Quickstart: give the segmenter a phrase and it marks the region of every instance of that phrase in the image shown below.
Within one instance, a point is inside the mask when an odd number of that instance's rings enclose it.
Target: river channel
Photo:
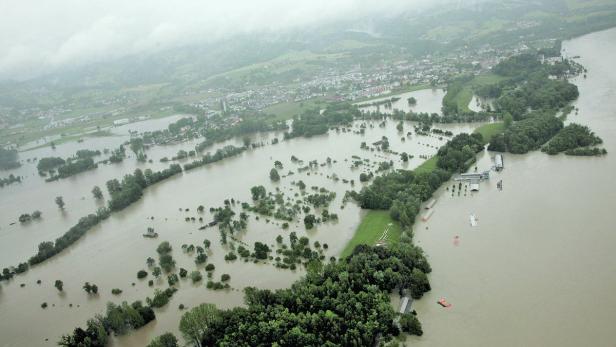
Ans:
[[[616,167],[616,71],[613,64],[616,59],[616,28],[563,42],[564,56],[580,56],[579,62],[589,70],[587,78],[577,78],[573,82],[579,86],[580,96],[575,104],[580,114],[570,114],[569,121],[587,125],[601,137],[609,154],[601,158],[550,156],[537,151],[527,155],[505,155],[505,169],[499,173],[493,172],[489,183],[482,183],[479,193],[460,197],[443,188],[438,193],[434,216],[427,222],[416,221],[416,243],[425,249],[433,269],[430,279],[433,290],[414,304],[423,325],[424,336],[408,338],[409,345],[420,346],[614,346],[616,342],[614,323],[616,319],[616,241],[615,224],[616,185],[613,178]],[[483,153],[478,165],[480,170],[488,168],[493,164],[489,153]],[[444,309],[435,302],[443,297],[452,304],[451,308]],[[472,212],[478,219],[478,225],[472,228],[468,220]],[[503,191],[495,189],[498,180],[503,180]],[[454,243],[456,234],[460,242]]]

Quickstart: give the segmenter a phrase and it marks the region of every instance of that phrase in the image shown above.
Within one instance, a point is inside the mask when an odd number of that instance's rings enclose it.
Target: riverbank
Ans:
[[[445,100],[450,99],[453,104],[457,105],[458,112],[463,113],[470,112],[469,105],[475,92],[475,89],[482,86],[496,83],[507,79],[507,77],[500,76],[493,73],[485,73],[475,76],[466,82],[462,83],[461,88],[454,88],[456,94],[451,95],[449,89],[445,97]]]
[[[328,101],[328,97],[318,97],[307,100],[290,102],[283,102],[266,107],[262,112],[272,114],[276,117],[275,120],[286,120],[291,119],[295,116],[307,110],[315,108],[324,108]],[[369,101],[392,97],[410,92],[433,88],[427,84],[420,84],[418,85],[407,86],[396,89],[385,95],[361,98],[352,101],[354,103],[363,103]]]
[[[402,94],[410,92],[428,89],[432,89],[443,88],[439,86],[432,86],[428,84],[419,84],[417,85],[412,85],[401,87],[397,89],[392,90],[390,93],[383,95],[360,98],[352,101],[356,104],[368,102],[369,101],[376,100],[393,97]]]
[[[356,246],[361,244],[370,245],[374,245],[380,242],[384,244],[391,244],[396,243],[399,241],[401,233],[401,229],[398,223],[391,219],[389,211],[369,210],[362,219],[352,239],[347,244],[340,256],[343,257],[350,255]]]
[[[495,123],[491,123],[485,124],[475,129],[473,133],[478,133],[482,135],[484,144],[488,144],[492,138],[492,137],[501,133],[505,130],[504,122],[497,122]]]

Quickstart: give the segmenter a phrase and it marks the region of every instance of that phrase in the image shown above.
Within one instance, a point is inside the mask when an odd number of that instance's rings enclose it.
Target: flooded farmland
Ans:
[[[412,344],[425,346],[530,345],[544,346],[613,345],[614,335],[610,326],[615,317],[616,300],[609,295],[616,289],[616,257],[611,248],[616,242],[612,226],[616,220],[611,210],[616,198],[616,187],[610,178],[616,167],[616,121],[613,104],[616,93],[616,76],[610,64],[616,59],[616,29],[593,34],[564,43],[565,55],[581,55],[580,62],[589,69],[588,77],[574,81],[580,88],[579,115],[571,114],[568,120],[590,125],[603,140],[610,155],[599,158],[548,156],[541,152],[505,156],[505,169],[480,186],[480,193],[451,197],[451,181],[437,192],[436,212],[428,222],[417,221],[415,242],[425,249],[432,265],[432,291],[413,304],[423,324],[424,336],[408,338]],[[213,241],[207,260],[216,265],[215,275],[231,274],[231,290],[213,291],[203,285],[180,280],[179,289],[166,307],[156,310],[158,319],[137,331],[114,341],[114,346],[144,345],[153,337],[166,331],[177,332],[181,304],[191,307],[205,301],[226,308],[242,305],[242,287],[251,286],[262,288],[284,288],[302,275],[303,271],[280,270],[271,265],[224,261],[229,246],[221,246],[217,228],[199,230],[200,222],[186,221],[186,217],[203,217],[207,223],[213,214],[196,212],[197,206],[220,207],[225,199],[250,201],[250,187],[263,184],[269,192],[278,189],[290,197],[298,191],[290,182],[302,179],[307,185],[323,187],[337,194],[329,209],[339,215],[339,221],[321,224],[307,232],[299,220],[284,232],[280,222],[250,215],[247,230],[236,235],[244,243],[262,241],[272,245],[277,235],[292,232],[329,245],[326,257],[338,255],[361,220],[362,212],[354,203],[342,204],[345,191],[360,188],[359,173],[374,170],[379,162],[393,160],[395,168],[415,168],[447,140],[413,134],[412,123],[406,121],[403,133],[397,131],[395,121],[390,120],[381,128],[378,121],[356,122],[349,128],[310,138],[298,138],[270,145],[272,138],[282,138],[282,133],[258,134],[251,139],[253,143],[263,142],[265,146],[182,174],[148,188],[140,200],[94,228],[67,250],[13,280],[0,284],[1,346],[54,346],[59,336],[104,310],[107,302],[142,300],[167,284],[160,278],[153,288],[135,277],[138,270],[146,268],[145,259],[155,255],[159,241],[170,241],[177,266],[195,270],[194,257],[181,252],[181,244],[200,244],[205,238]],[[59,237],[83,215],[94,212],[100,205],[91,197],[92,186],[104,187],[106,181],[132,172],[135,168],[159,170],[169,165],[158,160],[195,147],[197,141],[153,148],[146,152],[153,163],[138,163],[133,155],[119,164],[106,165],[61,181],[46,183],[31,162],[9,172],[26,177],[23,183],[4,187],[0,193],[0,263],[2,267],[22,261],[34,254],[39,243]],[[83,143],[66,143],[53,150],[47,147],[21,153],[22,160],[53,155],[67,157],[82,148],[95,149],[114,148],[128,139],[128,128],[113,131],[117,136],[86,139]],[[442,90],[425,90],[404,94],[393,108],[408,111],[408,96],[417,98],[416,112],[440,112]],[[405,165],[397,155],[360,149],[360,144],[377,142],[387,135],[392,150],[415,156]],[[19,214],[37,209],[43,211],[43,219],[22,225],[15,223]],[[281,182],[271,183],[268,174],[276,159],[283,163]],[[314,159],[322,166],[300,173],[292,155],[307,163]],[[155,124],[131,124],[129,129],[140,131],[166,127],[165,121],[157,119]],[[472,131],[478,124],[438,126],[455,133]],[[81,288],[85,281],[98,284],[101,294],[89,297]],[[493,166],[490,152],[481,153],[478,163],[479,170]],[[365,167],[352,168],[353,156],[371,160]],[[153,240],[141,237],[147,227],[154,227],[159,237]],[[63,196],[67,206],[62,213],[53,202],[57,195]],[[454,305],[446,310],[435,303],[442,296]],[[58,293],[52,285],[57,278],[64,282],[64,293]],[[30,321],[38,328],[25,335],[21,329]],[[216,145],[210,151],[228,144],[242,145],[241,138]],[[469,214],[477,215],[478,226],[469,226]],[[120,297],[110,294],[112,287],[124,290]],[[496,190],[496,181],[503,179],[504,190]],[[366,123],[365,135],[359,133],[361,123]],[[342,179],[355,180],[355,184],[344,183]],[[44,301],[50,306],[43,310],[40,306]]]
[[[199,214],[195,209],[201,204],[208,208],[222,206],[224,200],[250,201],[250,187],[263,184],[269,192],[278,188],[289,197],[298,191],[290,182],[301,179],[309,186],[323,187],[337,194],[328,210],[339,215],[339,221],[321,224],[307,232],[300,221],[292,223],[288,231],[282,230],[279,221],[268,221],[251,213],[246,231],[235,235],[248,245],[260,240],[274,245],[277,234],[286,235],[291,231],[329,245],[326,257],[339,255],[361,220],[362,212],[353,202],[341,207],[345,191],[362,187],[358,177],[361,172],[374,171],[380,162],[392,160],[396,168],[414,168],[424,160],[419,156],[432,156],[447,138],[414,135],[412,123],[406,122],[404,132],[398,132],[395,121],[389,120],[382,128],[377,121],[355,122],[349,130],[330,131],[328,135],[294,139],[246,151],[240,155],[184,173],[148,188],[140,200],[124,210],[114,214],[65,251],[7,283],[2,283],[0,291],[0,318],[2,325],[2,344],[6,346],[41,345],[54,345],[60,335],[69,332],[95,314],[104,311],[107,302],[143,300],[157,288],[166,288],[166,281],[159,279],[153,288],[147,285],[148,278],[139,281],[136,277],[137,270],[146,269],[146,257],[156,257],[156,246],[165,239],[171,243],[177,267],[195,270],[194,256],[182,253],[181,244],[201,244],[205,238],[213,242],[207,261],[216,265],[215,276],[225,273],[231,275],[231,290],[215,291],[206,289],[204,282],[194,285],[188,280],[180,280],[179,290],[167,306],[157,310],[157,319],[140,330],[113,342],[118,346],[144,345],[153,337],[166,331],[176,331],[182,311],[177,308],[181,304],[190,307],[203,302],[214,303],[222,309],[243,304],[243,287],[277,288],[288,286],[304,272],[276,269],[273,265],[224,261],[228,246],[221,246],[217,227],[199,231],[200,222],[185,222],[186,217],[203,217],[205,223],[213,219],[210,212]],[[81,217],[96,210],[99,205],[90,192],[94,184],[103,188],[107,180],[121,177],[137,168],[159,170],[169,165],[158,161],[164,156],[171,157],[180,149],[189,150],[194,148],[196,141],[169,146],[157,146],[146,152],[153,163],[138,163],[133,155],[120,164],[100,165],[98,169],[82,173],[67,179],[46,183],[36,172],[35,164],[27,163],[14,172],[27,177],[23,183],[4,188],[0,197],[2,210],[0,235],[3,251],[0,255],[0,263],[8,265],[23,261],[35,253],[38,243],[59,237]],[[57,147],[54,153],[47,147],[22,153],[21,159],[53,155],[65,157],[84,147],[92,149],[113,148],[129,138],[123,135],[116,137],[86,139],[84,143],[70,143]],[[387,135],[392,151],[405,151],[415,157],[404,164],[398,155],[360,149],[361,141],[370,144],[380,140]],[[36,209],[43,211],[43,219],[25,225],[13,224],[20,214]],[[276,159],[285,166],[280,172],[283,177],[279,183],[271,183],[268,174]],[[434,113],[440,110],[439,98],[423,99],[419,91],[415,93],[417,100]],[[270,143],[274,137],[282,139],[282,132],[254,135],[253,143]],[[472,131],[475,125],[442,125],[442,129],[456,133]],[[97,297],[88,296],[82,288],[85,281],[97,284],[100,289]],[[38,328],[27,335],[19,330],[25,321],[34,322]],[[315,159],[321,164],[312,170],[300,173],[298,168]],[[159,235],[158,239],[147,239],[142,236],[147,227],[153,227]],[[353,156],[369,159],[369,163],[352,169]],[[64,195],[65,211],[61,212],[54,203],[54,197]],[[64,291],[60,294],[52,285],[57,278],[64,282]],[[237,139],[216,145],[211,151],[228,144],[241,145],[242,139]],[[110,294],[112,287],[124,290],[120,297]],[[291,154],[304,161],[302,165],[291,162]],[[366,123],[365,134],[360,134],[361,123]],[[355,180],[355,185],[344,183],[342,179]],[[40,306],[44,301],[50,306],[43,310]],[[327,156],[333,160],[325,165]],[[295,174],[286,177],[289,171]]]

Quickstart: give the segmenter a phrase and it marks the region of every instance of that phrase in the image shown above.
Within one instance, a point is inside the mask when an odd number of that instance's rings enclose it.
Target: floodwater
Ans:
[[[442,100],[445,94],[445,90],[438,88],[431,89],[424,89],[405,93],[397,95],[379,98],[364,102],[358,103],[359,104],[367,104],[384,100],[389,100],[393,98],[399,98],[398,100],[391,103],[391,108],[387,108],[383,105],[363,107],[360,109],[364,112],[373,112],[378,110],[383,113],[391,114],[395,110],[406,112],[411,111],[417,113],[441,113]],[[414,97],[418,102],[414,105],[409,105],[408,100],[409,97]]]
[[[490,106],[490,109],[494,109],[493,101],[495,100],[488,98],[483,98],[476,96],[478,95],[473,95],[473,96],[468,106],[469,109],[475,112],[477,112],[486,111]]]
[[[616,346],[616,332],[613,325],[616,320],[616,242],[614,205],[616,201],[616,185],[613,180],[616,169],[616,70],[612,67],[616,57],[616,28],[563,42],[563,49],[567,56],[581,55],[580,61],[588,70],[588,79],[578,78],[573,82],[579,86],[580,98],[575,103],[580,115],[570,115],[568,120],[590,126],[602,139],[609,153],[605,158],[585,157],[549,156],[537,151],[527,155],[505,155],[505,171],[493,174],[489,182],[481,184],[481,191],[472,195],[451,197],[451,190],[440,189],[433,217],[426,223],[416,221],[416,242],[426,251],[433,269],[430,279],[433,291],[413,304],[423,324],[424,336],[408,338],[407,343],[417,346]],[[491,153],[484,153],[478,164],[480,170],[492,166]],[[435,302],[442,297],[454,305],[450,308],[444,309]],[[472,212],[478,217],[478,225],[472,228],[468,220]],[[503,180],[503,192],[496,189],[497,180]],[[456,235],[460,237],[458,244],[453,243]]]
[[[389,121],[381,128],[378,121],[368,122],[364,136],[357,132],[362,122],[354,122],[352,131],[330,131],[328,135],[294,139],[247,151],[238,156],[179,175],[148,188],[141,200],[106,220],[61,254],[0,286],[0,346],[52,346],[62,333],[69,333],[77,326],[84,326],[86,320],[103,311],[107,302],[143,300],[155,291],[146,282],[136,278],[137,270],[146,269],[145,259],[150,256],[156,258],[156,246],[165,239],[171,243],[177,266],[195,271],[194,257],[181,252],[181,244],[201,244],[205,238],[212,242],[208,263],[215,264],[214,281],[224,273],[231,274],[231,291],[213,291],[205,288],[205,280],[196,286],[186,280],[180,281],[179,290],[165,308],[157,310],[157,320],[136,332],[115,340],[114,346],[144,346],[154,337],[167,331],[176,332],[181,314],[178,305],[194,306],[204,302],[214,303],[223,309],[243,304],[242,289],[247,286],[266,288],[284,288],[302,275],[302,271],[278,270],[273,265],[223,261],[228,248],[221,246],[217,227],[199,231],[199,222],[186,222],[184,217],[201,217],[195,210],[201,204],[208,208],[222,206],[225,199],[250,201],[250,187],[262,184],[271,192],[277,187],[291,198],[296,191],[291,182],[301,179],[309,186],[324,187],[338,194],[328,210],[339,215],[339,222],[323,224],[307,232],[301,223],[292,223],[289,231],[283,231],[277,221],[256,220],[255,215],[250,214],[247,231],[237,234],[238,238],[249,245],[261,240],[274,245],[277,234],[286,237],[291,230],[330,246],[325,257],[338,255],[352,236],[361,219],[362,212],[355,204],[349,203],[342,209],[342,198],[347,190],[360,189],[359,174],[374,167],[351,168],[352,155],[370,159],[371,163],[393,160],[397,168],[414,168],[424,160],[418,157],[432,155],[447,139],[434,136],[405,136],[412,128],[412,123],[406,123],[403,134],[396,131],[396,121]],[[0,192],[0,268],[25,260],[35,253],[38,243],[54,239],[62,234],[81,217],[96,210],[98,206],[90,192],[95,184],[105,190],[105,182],[131,172],[138,167],[158,170],[169,165],[158,162],[164,156],[171,157],[180,149],[193,149],[196,141],[172,146],[157,146],[147,152],[153,163],[140,163],[132,156],[120,164],[106,165],[64,180],[47,183],[36,173],[35,163],[26,164],[14,172],[27,177],[22,184],[5,187]],[[91,138],[80,144],[72,143],[58,146],[54,154],[64,157],[71,155],[79,148],[115,148],[127,137]],[[371,144],[383,136],[388,136],[391,150],[407,152],[416,156],[405,165],[397,155],[359,149],[362,141]],[[311,159],[323,164],[329,156],[333,163],[308,172],[298,173],[298,165],[291,162],[291,154],[303,160],[306,166]],[[43,211],[43,220],[25,225],[10,225],[21,214],[36,209]],[[280,160],[284,166],[281,176],[293,171],[294,175],[282,178],[280,183],[272,184],[269,179],[269,172],[275,160]],[[22,159],[52,155],[50,147],[21,153]],[[436,113],[440,108],[440,100],[418,98],[418,103]],[[251,141],[269,143],[275,137],[282,138],[282,133],[256,134]],[[99,296],[89,297],[82,288],[85,281],[99,285]],[[475,125],[445,125],[441,127],[456,133],[471,131]],[[54,197],[63,195],[67,207],[63,213],[55,206]],[[159,235],[158,239],[146,239],[142,237],[147,227],[153,227]],[[58,279],[64,281],[64,292],[59,294],[52,284]],[[166,280],[158,279],[154,288],[167,288]],[[120,297],[110,294],[112,288],[123,289]],[[241,144],[241,138],[217,145]],[[208,211],[202,215],[207,223],[212,219],[212,215]],[[342,179],[355,180],[355,186],[343,183]],[[44,301],[50,306],[46,309],[39,307]],[[330,178],[334,173],[339,177],[339,182]],[[189,208],[190,212],[180,212],[180,208]]]

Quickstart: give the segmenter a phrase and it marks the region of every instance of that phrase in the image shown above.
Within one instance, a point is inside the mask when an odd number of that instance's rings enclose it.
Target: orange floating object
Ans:
[[[438,300],[437,303],[446,308],[448,308],[452,306],[453,305],[449,303],[443,298],[442,298]]]

